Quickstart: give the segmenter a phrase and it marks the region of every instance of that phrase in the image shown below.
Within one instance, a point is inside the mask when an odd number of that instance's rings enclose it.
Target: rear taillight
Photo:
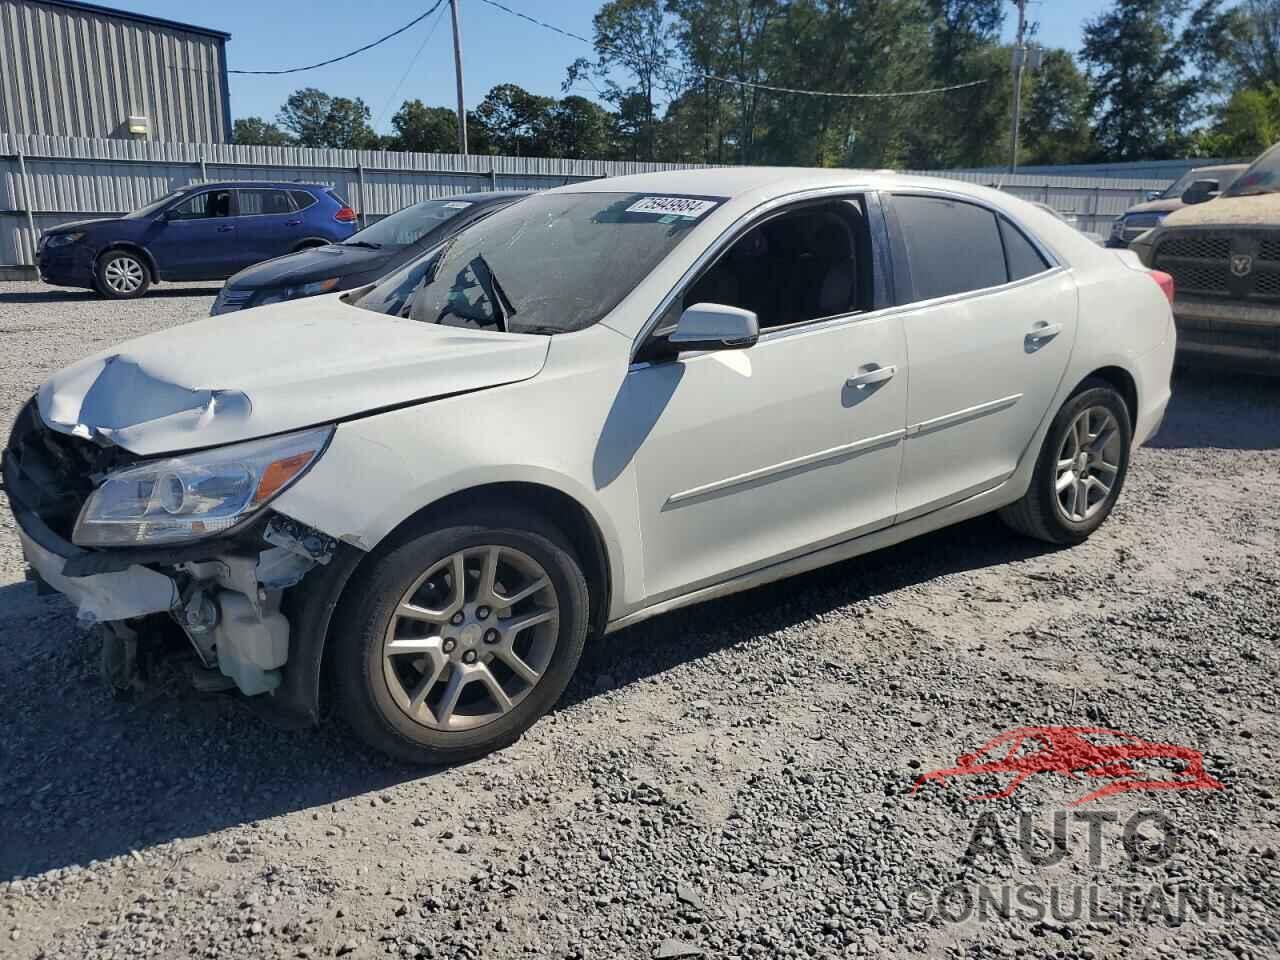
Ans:
[[[1164,293],[1171,306],[1174,302],[1175,296],[1175,285],[1173,277],[1164,271],[1152,270],[1150,274]]]
[[[357,220],[358,215],[351,207],[343,205],[335,214],[335,220],[345,223],[353,222]]]

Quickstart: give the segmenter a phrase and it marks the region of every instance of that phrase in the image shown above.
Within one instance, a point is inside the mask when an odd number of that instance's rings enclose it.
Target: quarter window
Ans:
[[[1002,285],[1009,281],[1004,250],[996,216],[991,210],[972,204],[939,197],[895,196],[893,205],[906,246],[916,300],[925,300]]]
[[[298,211],[304,210],[318,201],[310,192],[302,190],[291,190],[290,194]]]
[[[1044,258],[1021,231],[1003,218],[999,218],[999,225],[1001,238],[1003,242],[1006,256],[1009,280],[1016,281],[1041,273],[1049,269],[1049,265]]]

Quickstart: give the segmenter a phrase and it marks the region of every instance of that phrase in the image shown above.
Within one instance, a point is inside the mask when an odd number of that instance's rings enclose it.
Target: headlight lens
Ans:
[[[130,546],[162,544],[196,540],[222,533],[251,516],[294,482],[319,458],[334,431],[330,426],[133,466],[113,473],[91,495],[80,512],[72,540],[81,546]]]
[[[338,285],[340,278],[336,277],[324,280],[298,285],[268,289],[254,298],[254,305],[257,306],[317,295],[331,291]]]
[[[85,236],[84,232],[72,232],[47,236],[45,246],[49,248],[54,248],[72,244],[77,242]]]

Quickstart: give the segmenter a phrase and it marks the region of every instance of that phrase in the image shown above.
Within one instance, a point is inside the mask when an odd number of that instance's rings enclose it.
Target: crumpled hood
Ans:
[[[1220,197],[1202,204],[1185,207],[1167,217],[1161,225],[1166,229],[1189,226],[1216,225],[1226,226],[1241,225],[1280,225],[1280,193],[1240,197]]]
[[[64,433],[108,440],[138,455],[147,456],[252,439],[434,398],[529,379],[542,369],[548,352],[550,337],[467,330],[394,318],[353,307],[330,295],[201,320],[129,341],[77,363],[52,376],[38,391],[38,409],[45,424]]]

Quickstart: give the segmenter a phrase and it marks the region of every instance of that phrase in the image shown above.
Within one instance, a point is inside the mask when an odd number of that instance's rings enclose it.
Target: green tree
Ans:
[[[614,118],[609,111],[585,97],[571,94],[563,98],[552,108],[550,118],[554,155],[571,159],[606,159],[612,155],[616,135]]]
[[[455,152],[458,148],[458,123],[456,111],[446,107],[428,107],[420,99],[406,100],[390,121],[395,133],[389,144],[390,149],[402,151],[433,152]]]
[[[292,133],[297,143],[302,146],[365,149],[378,145],[379,140],[369,124],[371,110],[360,98],[334,97],[316,88],[305,88],[296,91],[289,96],[277,117],[277,123]]]
[[[1280,87],[1271,85],[1263,89],[1247,89],[1236,92],[1224,107],[1216,124],[1197,138],[1196,153],[1203,156],[1219,158],[1253,158],[1280,140]]]
[[[1195,125],[1209,110],[1212,85],[1191,72],[1192,65],[1209,62],[1218,31],[1211,29],[1222,0],[1202,0],[1187,19],[1189,0],[1114,0],[1112,8],[1086,23],[1081,58],[1088,65],[1091,88],[1091,104],[1100,159],[1123,161],[1166,158],[1185,154],[1193,142]]]
[[[289,136],[277,126],[257,116],[235,119],[233,129],[233,142],[237,144],[252,145],[283,146],[293,142]]]
[[[1225,13],[1218,24],[1218,37],[1222,63],[1228,67],[1237,87],[1263,90],[1272,85],[1280,85],[1280,0],[1244,0],[1238,5]]]
[[[636,147],[638,158],[651,160],[655,157],[658,94],[672,88],[676,51],[665,15],[662,0],[608,0],[593,19],[596,62],[580,59],[570,66],[564,86],[566,90],[582,78],[595,77],[602,85],[603,96],[621,110],[624,101],[642,105],[642,114]],[[617,78],[620,73],[630,79],[630,84],[620,84]]]
[[[496,85],[488,91],[475,111],[475,122],[486,138],[488,151],[501,155],[546,157],[555,155],[555,126],[553,112],[556,106],[556,99],[533,94],[518,85],[509,83]]]
[[[1040,70],[1026,75],[1027,90],[1024,94],[1021,139],[1023,161],[1032,164],[1059,164],[1085,162],[1094,151],[1089,115],[1089,83],[1066,50],[1047,50]]]

